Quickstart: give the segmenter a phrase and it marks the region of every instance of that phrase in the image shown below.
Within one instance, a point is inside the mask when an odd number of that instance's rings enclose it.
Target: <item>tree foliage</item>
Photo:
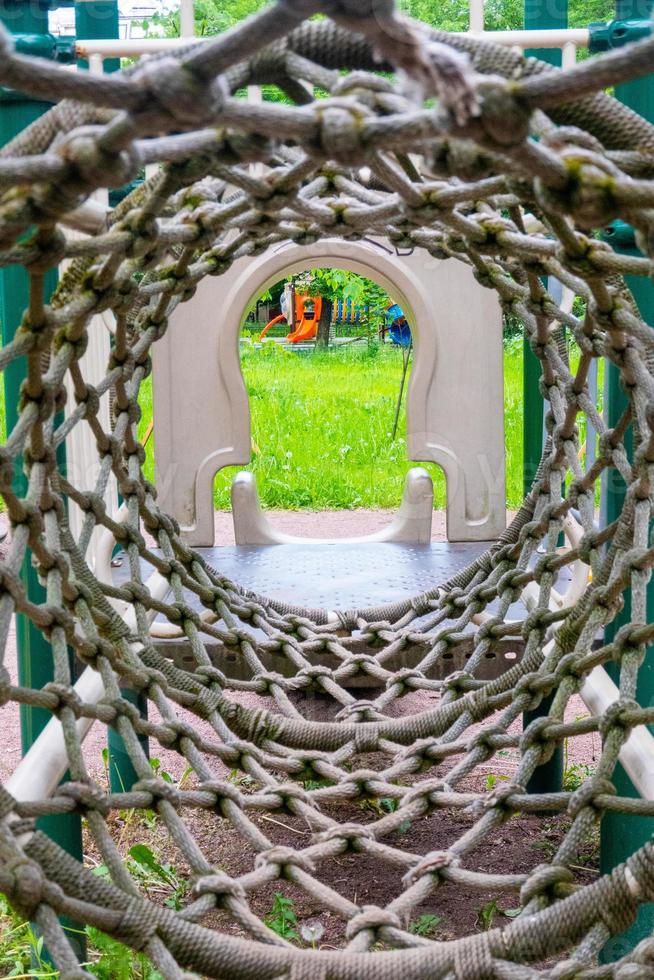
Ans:
[[[463,31],[468,29],[469,5],[465,0],[425,0],[398,0],[398,6],[408,15],[443,30],[452,31]],[[525,6],[530,14],[536,13],[543,8],[544,0],[485,0],[484,7],[486,29],[490,31],[497,30],[518,30],[524,28],[525,16]],[[615,15],[615,0],[569,0],[568,7],[569,26],[583,28],[594,22],[611,20]],[[563,12],[565,8],[564,0],[548,0],[548,10],[554,13]]]
[[[268,0],[194,0],[195,30],[197,36],[211,36],[221,33],[257,11],[267,4]],[[148,36],[176,37],[180,35],[180,27],[179,4],[167,0],[159,0],[160,10],[143,24]]]
[[[224,31],[266,5],[269,0],[194,0],[196,32],[197,36],[211,36]],[[408,15],[442,30],[451,31],[464,31],[468,29],[469,5],[466,0],[398,0],[398,7]],[[523,29],[525,4],[528,10],[542,7],[545,0],[485,0],[485,23],[487,31],[500,30]],[[615,15],[615,0],[569,0],[569,27],[585,27],[594,22],[611,20]],[[160,0],[160,11],[144,24],[149,36],[179,37],[180,30],[178,5],[172,0]],[[565,0],[548,0],[548,9],[563,10]]]

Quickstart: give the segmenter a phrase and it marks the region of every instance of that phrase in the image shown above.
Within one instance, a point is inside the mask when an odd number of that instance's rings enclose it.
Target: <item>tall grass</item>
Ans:
[[[252,458],[249,468],[256,476],[262,503],[267,508],[304,509],[390,508],[398,506],[407,469],[416,464],[406,458],[405,398],[402,405],[396,440],[391,436],[402,371],[402,351],[390,345],[354,345],[322,353],[289,351],[270,343],[262,349],[243,345],[241,361],[244,378],[249,393],[252,421]],[[522,489],[522,343],[509,341],[505,348],[505,424],[508,506],[515,507],[520,504]],[[238,468],[226,468],[216,476],[214,497],[217,509],[229,509],[231,483]],[[440,467],[426,463],[434,481],[436,508],[445,507],[445,481]],[[139,432],[143,436],[152,412],[150,383],[145,386],[141,400],[143,415]],[[147,477],[153,479],[153,440],[148,444]]]

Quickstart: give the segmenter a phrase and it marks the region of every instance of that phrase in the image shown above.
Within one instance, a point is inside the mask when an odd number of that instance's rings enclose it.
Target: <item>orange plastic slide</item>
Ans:
[[[263,340],[267,333],[272,327],[286,318],[284,314],[280,314],[269,322],[266,326],[261,333],[259,337],[259,341]]]
[[[288,343],[298,343],[315,339],[322,310],[322,298],[296,294],[295,315],[296,329],[285,338]],[[268,323],[259,336],[260,342],[272,327],[286,318],[284,314],[280,314]]]

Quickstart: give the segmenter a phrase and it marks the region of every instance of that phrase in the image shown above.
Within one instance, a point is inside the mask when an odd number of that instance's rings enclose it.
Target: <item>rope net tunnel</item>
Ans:
[[[578,849],[608,813],[654,817],[654,794],[641,765],[640,796],[619,795],[613,781],[619,763],[632,775],[649,752],[654,708],[637,700],[637,682],[654,629],[646,614],[654,456],[654,332],[643,320],[624,277],[651,277],[654,248],[654,127],[604,94],[603,89],[652,71],[653,38],[562,72],[486,42],[438,34],[397,14],[390,0],[306,0],[277,3],[224,36],[98,78],[18,55],[3,33],[0,83],[58,104],[0,151],[0,259],[29,273],[29,301],[19,328],[0,353],[3,371],[24,371],[18,414],[2,449],[1,488],[12,528],[1,580],[0,629],[5,650],[14,612],[46,638],[55,679],[44,687],[13,681],[6,659],[0,675],[1,703],[44,709],[54,719],[0,794],[0,887],[18,912],[35,923],[62,978],[89,976],[75,955],[61,917],[96,928],[147,954],[161,975],[237,978],[521,978],[652,977],[654,942],[646,939],[615,963],[602,965],[600,952],[654,897],[654,850],[648,842],[614,870],[588,883],[577,867]],[[189,546],[144,476],[138,394],[151,369],[150,350],[199,281],[279,242],[371,236],[467,265],[523,327],[539,361],[548,437],[533,487],[506,533],[462,573],[410,601],[338,612],[285,606],[227,580]],[[156,904],[122,858],[114,829],[116,815],[148,812],[188,870],[189,890],[175,909]],[[455,939],[438,941],[409,927],[439,892],[503,896],[521,914]],[[530,869],[488,870],[479,848],[543,810],[566,822],[559,842]],[[328,914],[336,937],[322,948],[278,934],[265,923],[259,895],[272,887],[304,896],[315,919]],[[595,770],[572,791],[529,793],[530,779],[564,742],[594,734],[600,747]],[[90,771],[82,740],[93,723],[119,733],[137,779],[116,793]],[[99,877],[36,828],[36,818],[75,813],[85,817],[86,842],[109,872]],[[623,414],[608,428],[589,392],[588,375],[596,358],[618,370],[625,396]],[[356,878],[383,867],[387,886],[375,904],[361,905],[332,871],[346,853]],[[603,473],[625,483],[623,509],[602,528],[596,521],[596,491]],[[150,630],[156,616],[185,639],[193,663],[184,671],[162,652]],[[149,765],[142,741],[177,753],[192,775],[172,784]],[[88,367],[87,347],[109,311],[114,319],[110,358],[96,377]],[[115,584],[97,556],[96,540],[120,543],[128,556],[129,581]],[[595,232],[617,218],[634,227],[639,249],[623,255]],[[97,448],[93,479],[61,451],[83,429]],[[152,164],[149,177],[113,210],[102,208],[95,191],[123,186]],[[479,768],[509,751],[516,760],[512,776],[487,789]],[[248,104],[239,89],[275,83],[288,97],[285,103]],[[498,645],[521,654],[489,680],[483,665]],[[211,661],[207,641],[220,641],[239,663],[238,673]],[[546,287],[554,279],[583,302],[579,318]],[[215,854],[217,834],[243,859],[235,871]],[[45,587],[39,600],[20,576],[27,559]],[[462,671],[443,673],[443,663],[464,646],[469,654]],[[597,457],[587,464],[580,431],[598,433]],[[570,721],[565,708],[581,693],[589,715]],[[124,502],[117,514],[105,505],[112,480]],[[417,838],[414,828],[439,824],[439,835]],[[46,292],[47,273],[62,269],[55,292]],[[541,708],[541,715],[522,731],[520,715]],[[558,543],[567,521],[576,529],[563,550]],[[129,691],[148,701],[148,716],[135,707]],[[393,805],[365,810],[360,803],[382,799]]]

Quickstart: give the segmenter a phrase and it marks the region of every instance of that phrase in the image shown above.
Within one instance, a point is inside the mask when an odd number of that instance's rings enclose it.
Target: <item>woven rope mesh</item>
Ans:
[[[17,611],[44,636],[52,652],[55,681],[40,690],[0,673],[1,702],[41,707],[60,722],[67,774],[51,793],[29,790],[29,777],[0,791],[0,888],[19,912],[36,923],[62,977],[84,977],[58,917],[93,926],[148,955],[162,975],[238,978],[527,977],[651,977],[654,945],[647,939],[615,965],[600,965],[599,952],[654,896],[654,851],[648,843],[608,876],[580,879],[577,852],[607,812],[654,816],[654,802],[617,795],[612,779],[629,735],[654,721],[654,708],[637,700],[638,675],[654,631],[646,616],[654,444],[654,333],[642,319],[623,276],[651,277],[654,245],[654,128],[603,94],[605,88],[651,70],[654,40],[583,64],[566,74],[487,43],[439,35],[400,17],[389,3],[305,0],[277,4],[226,36],[133,66],[114,76],[94,77],[16,55],[3,34],[0,84],[58,100],[54,109],[0,151],[0,261],[29,270],[29,302],[19,331],[1,353],[2,369],[25,371],[18,416],[2,448],[1,489],[12,526],[0,598],[2,645]],[[150,351],[199,282],[280,241],[356,240],[370,234],[468,266],[520,322],[541,365],[548,440],[534,485],[506,534],[463,573],[409,602],[327,616],[325,610],[284,607],[219,576],[185,541],[143,475],[144,451],[137,437],[139,390],[151,371]],[[188,872],[190,887],[176,909],[161,906],[123,862],[115,819],[151,811]],[[521,914],[448,942],[422,936],[409,925],[439,891],[500,895]],[[546,811],[566,827],[554,847],[525,869],[488,870],[479,853],[483,843],[520,833],[520,818]],[[324,949],[278,935],[265,921],[258,895],[270,887],[304,896],[315,920],[327,913],[338,926]],[[590,734],[598,740],[597,764],[577,789],[542,795],[527,792],[528,781],[558,746]],[[90,722],[119,732],[138,777],[136,785],[116,794],[90,772],[82,740]],[[75,812],[85,816],[86,845],[109,872],[100,878],[34,828],[37,816]],[[586,383],[595,358],[618,369],[627,405],[614,428],[607,428]],[[91,385],[81,361],[100,312],[116,318],[111,354],[103,379]],[[92,484],[60,463],[63,443],[80,426],[92,432],[99,464]],[[123,545],[130,579],[117,585],[92,568],[90,546],[95,530]],[[565,709],[607,663],[618,680],[604,708],[572,720]],[[388,886],[375,904],[361,905],[333,871],[345,857],[359,880],[384,867]],[[161,653],[149,631],[157,615],[187,639],[192,662],[184,671]],[[124,186],[148,164],[160,166],[106,218],[85,205],[98,189]],[[627,487],[622,513],[604,528],[597,524],[598,487],[603,473]],[[190,775],[172,784],[151,768],[139,738],[178,754]],[[617,217],[635,227],[640,253],[619,254],[596,232]],[[241,97],[246,84],[277,84],[294,103],[251,105]],[[515,761],[510,778],[488,786],[478,772],[507,751]],[[28,552],[45,588],[43,602],[28,597],[19,571]],[[207,641],[220,641],[239,662],[238,678],[211,661]],[[580,318],[547,291],[551,276],[584,302]],[[498,645],[521,654],[490,680],[484,663]],[[120,519],[107,511],[104,491],[113,479],[124,501]],[[232,873],[214,851],[217,834],[242,861]],[[599,433],[596,461],[586,464],[580,431]],[[46,303],[45,273],[65,263],[57,289]],[[129,688],[149,701],[148,721],[122,693]],[[548,699],[549,709],[523,731],[519,719]],[[442,665],[463,649],[470,655],[454,675]],[[563,550],[559,535],[572,517],[578,534]],[[558,590],[565,572],[583,583],[577,593]],[[79,534],[68,523],[73,505],[85,513]],[[417,825],[442,828],[433,839],[413,835]],[[100,408],[112,399],[111,426],[103,428]],[[601,638],[620,613],[621,625],[611,640]],[[303,21],[318,11],[334,19]]]

